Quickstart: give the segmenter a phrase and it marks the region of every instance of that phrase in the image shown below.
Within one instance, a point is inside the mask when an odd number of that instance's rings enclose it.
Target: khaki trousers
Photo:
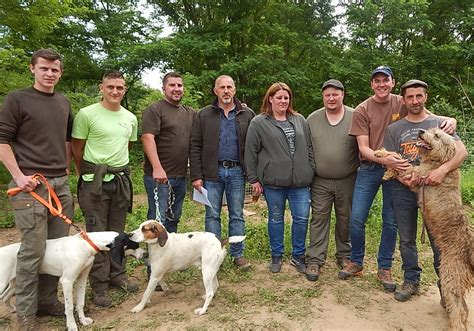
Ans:
[[[22,236],[20,249],[17,256],[16,283],[16,306],[17,314],[23,316],[33,315],[37,312],[38,304],[50,304],[57,301],[57,287],[59,278],[51,275],[38,275],[38,269],[46,248],[46,239],[54,239],[69,235],[69,225],[57,217],[53,217],[45,207],[28,193],[21,192],[10,198],[13,209],[16,227],[20,230]],[[48,182],[58,195],[63,207],[63,213],[71,219],[73,212],[73,199],[69,187],[68,176],[52,178],[47,178]],[[44,185],[40,183],[34,191],[47,200],[47,191]],[[17,186],[13,180],[9,183],[9,188]]]
[[[310,242],[307,248],[307,264],[315,264],[323,266],[326,260],[329,241],[330,225],[332,205],[334,205],[336,219],[335,230],[336,252],[336,259],[341,260],[350,257],[351,251],[349,224],[352,202],[352,197],[356,174],[356,173],[341,179],[328,179],[315,176],[312,183],[311,194],[311,200],[312,216],[310,222]]]

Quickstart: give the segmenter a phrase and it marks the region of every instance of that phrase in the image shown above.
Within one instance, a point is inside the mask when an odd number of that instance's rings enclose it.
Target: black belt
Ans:
[[[236,167],[240,166],[240,163],[238,162],[231,161],[225,160],[223,161],[219,161],[219,165],[223,166],[225,168],[229,168]]]

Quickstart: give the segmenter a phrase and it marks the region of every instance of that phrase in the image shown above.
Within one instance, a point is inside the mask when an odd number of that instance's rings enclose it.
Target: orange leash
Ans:
[[[44,184],[48,192],[48,200],[43,199],[40,195],[33,191],[29,192],[31,196],[45,206],[53,216],[59,217],[66,223],[74,227],[79,233],[82,238],[87,241],[92,248],[98,252],[101,250],[91,241],[86,232],[81,229],[75,224],[66,216],[62,212],[62,205],[58,197],[53,188],[49,184],[46,178],[41,174],[36,173],[31,178],[35,179]],[[22,191],[19,187],[15,187],[7,190],[7,196],[13,196]],[[53,200],[56,206],[55,208],[53,204]]]

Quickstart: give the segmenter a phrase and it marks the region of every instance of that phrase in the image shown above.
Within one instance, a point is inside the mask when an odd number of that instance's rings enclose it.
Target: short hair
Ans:
[[[114,69],[105,71],[102,77],[102,80],[109,79],[124,79],[124,76],[122,72],[118,70]]]
[[[169,78],[181,78],[182,80],[182,76],[179,73],[175,72],[169,72],[163,77],[162,82],[163,87],[166,86],[167,82]]]
[[[221,75],[216,78],[214,83],[214,87],[217,87],[218,82],[223,79],[226,78],[230,79],[231,81],[232,79],[232,82],[235,88],[235,82],[233,78],[231,76],[227,75]]]
[[[64,65],[61,56],[58,52],[54,51],[51,49],[39,49],[32,53],[30,64],[34,66],[38,61],[39,58],[43,58],[49,61],[54,61],[58,60],[60,61],[60,65],[61,71],[64,67]]]
[[[261,113],[264,114],[269,115],[273,115],[272,106],[270,102],[269,103],[269,98],[274,96],[278,91],[283,90],[288,92],[290,100],[289,101],[289,105],[287,110],[287,114],[295,115],[297,113],[293,108],[293,96],[292,92],[290,88],[287,84],[281,82],[277,82],[277,83],[272,84],[267,91],[264,97],[261,108]]]

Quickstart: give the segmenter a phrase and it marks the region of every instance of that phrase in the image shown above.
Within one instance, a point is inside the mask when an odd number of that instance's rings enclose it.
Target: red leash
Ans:
[[[81,229],[75,224],[66,216],[62,212],[62,205],[58,197],[53,188],[48,183],[46,178],[41,174],[36,173],[31,177],[37,180],[44,184],[48,192],[48,200],[43,199],[42,197],[33,191],[29,192],[31,196],[45,206],[53,216],[59,217],[66,223],[74,227],[79,233],[82,238],[87,241],[92,248],[99,253],[100,249],[91,241],[86,232]],[[22,191],[19,187],[15,187],[7,190],[8,196],[13,196]],[[56,206],[55,208],[53,205],[53,201]]]

